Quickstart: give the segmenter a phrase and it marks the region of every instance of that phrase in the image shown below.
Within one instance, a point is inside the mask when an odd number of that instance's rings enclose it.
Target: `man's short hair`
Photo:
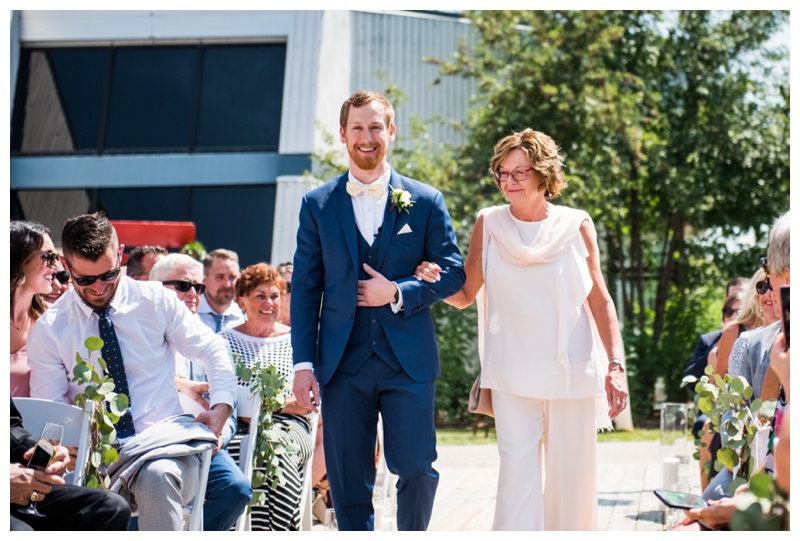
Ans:
[[[784,215],[780,216],[774,223],[771,230],[767,257],[769,270],[772,274],[781,275],[790,267],[790,214],[788,210]]]
[[[110,245],[118,245],[116,232],[104,212],[100,211],[95,213],[82,215],[66,220],[62,232],[62,247],[64,255],[67,259],[75,257],[94,262],[104,255]]]
[[[385,122],[387,128],[393,124],[395,113],[390,101],[382,94],[376,91],[364,90],[359,90],[349,97],[343,104],[340,111],[340,124],[341,128],[346,129],[349,116],[349,112],[351,107],[359,108],[373,101],[381,103],[385,108]]]
[[[127,275],[137,275],[146,273],[141,263],[145,256],[149,254],[167,255],[169,252],[165,247],[145,245],[143,246],[138,246],[132,249],[127,260]]]
[[[165,256],[155,263],[150,272],[150,281],[158,281],[167,280],[169,276],[179,268],[187,268],[192,270],[202,276],[203,268],[201,263],[190,256],[183,254],[172,253]]]
[[[209,272],[215,259],[227,260],[234,261],[238,266],[239,262],[238,254],[231,250],[219,248],[209,252],[202,262],[204,277]]]
[[[747,286],[750,280],[742,276],[733,278],[727,283],[726,288],[726,298],[732,294],[731,291],[732,288],[737,288],[741,289]]]

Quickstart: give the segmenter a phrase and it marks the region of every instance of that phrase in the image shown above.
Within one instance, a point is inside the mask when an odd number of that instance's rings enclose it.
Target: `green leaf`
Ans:
[[[125,414],[129,406],[129,401],[127,396],[123,394],[118,394],[108,401],[109,407],[111,412],[121,417]]]
[[[734,467],[738,461],[738,457],[734,450],[729,448],[721,448],[717,454],[717,460],[725,467],[730,469]]]
[[[750,477],[750,489],[758,498],[771,498],[772,494],[772,488],[774,481],[770,475],[764,472],[760,472]]]
[[[85,340],[84,344],[87,349],[90,353],[94,351],[99,351],[103,349],[104,343],[102,339],[96,336],[90,336]]]
[[[80,362],[73,367],[74,382],[75,381],[80,384],[84,384],[89,383],[92,379],[92,371],[90,367]],[[79,355],[76,359],[82,360]]]

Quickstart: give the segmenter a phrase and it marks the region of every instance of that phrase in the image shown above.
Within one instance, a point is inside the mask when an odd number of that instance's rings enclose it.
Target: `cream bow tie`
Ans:
[[[379,199],[383,196],[385,189],[385,185],[381,183],[376,182],[366,185],[357,184],[353,182],[347,182],[346,187],[347,193],[352,196],[355,197],[363,193],[370,193],[375,199]]]

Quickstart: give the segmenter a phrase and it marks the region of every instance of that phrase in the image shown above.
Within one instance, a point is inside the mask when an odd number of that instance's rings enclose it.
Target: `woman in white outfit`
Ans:
[[[491,389],[500,458],[500,470],[493,530],[594,530],[597,526],[597,430],[611,427],[610,421],[628,406],[622,363],[623,347],[615,309],[601,273],[595,227],[586,212],[547,202],[559,195],[563,182],[561,158],[554,140],[542,133],[527,129],[499,140],[490,164],[496,182],[509,204],[480,210],[473,232],[466,264],[467,280],[462,290],[445,302],[463,309],[478,299],[481,361],[481,387]],[[426,261],[418,267],[417,278],[429,281],[437,280],[438,268]]]

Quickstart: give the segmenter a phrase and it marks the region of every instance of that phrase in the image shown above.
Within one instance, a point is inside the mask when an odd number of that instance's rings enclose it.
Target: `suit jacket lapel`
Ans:
[[[385,209],[384,218],[379,243],[377,265],[376,269],[380,269],[394,234],[394,227],[398,211],[392,207],[391,196],[391,190],[400,184],[400,180],[396,172],[392,168],[388,189],[387,203]]]
[[[357,229],[352,204],[351,197],[347,192],[345,188],[348,178],[348,174],[346,171],[338,180],[332,196],[342,227],[347,246],[356,274],[358,274],[358,262]]]

